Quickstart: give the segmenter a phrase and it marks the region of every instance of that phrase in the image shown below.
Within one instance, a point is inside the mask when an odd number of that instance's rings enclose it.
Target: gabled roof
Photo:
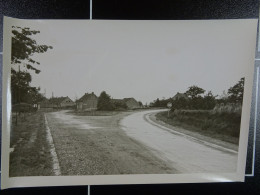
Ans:
[[[111,102],[115,104],[123,104],[121,105],[125,104],[125,101],[122,99],[111,99]]]
[[[111,99],[112,102],[115,103],[125,103],[130,100],[132,100],[137,101],[135,99],[131,97],[131,98],[115,99]]]
[[[126,102],[130,100],[134,100],[137,101],[132,97],[130,98],[124,98],[123,100]]]
[[[122,99],[111,99],[112,102],[118,102],[123,103],[125,101]]]
[[[59,104],[63,102],[64,100],[69,99],[72,101],[68,96],[66,97],[54,97],[49,99],[49,103],[55,104]]]
[[[184,93],[179,93],[179,92],[171,99],[175,100],[176,99],[183,98],[187,99],[189,97]]]
[[[87,93],[85,93],[81,98],[76,101],[78,102],[82,102],[86,101],[90,98],[94,96],[94,97],[98,98],[97,97],[93,92],[89,94]]]

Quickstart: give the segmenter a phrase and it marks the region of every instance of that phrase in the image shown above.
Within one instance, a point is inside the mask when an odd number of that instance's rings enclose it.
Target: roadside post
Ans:
[[[172,104],[173,103],[169,102],[167,104],[168,109],[169,107],[168,114],[168,119],[169,117],[169,113],[172,106]]]

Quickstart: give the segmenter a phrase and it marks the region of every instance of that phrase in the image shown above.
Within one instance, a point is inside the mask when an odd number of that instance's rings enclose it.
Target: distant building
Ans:
[[[39,107],[40,108],[61,108],[59,109],[64,108],[70,108],[76,105],[75,104],[68,96],[66,97],[53,97],[49,99],[45,99],[44,101],[40,102]]]
[[[93,93],[95,92],[93,92],[89,94],[87,93],[85,93],[80,99],[76,101],[77,109],[78,110],[96,110],[97,108],[98,97]]]
[[[113,99],[112,100],[111,99],[112,103],[119,105],[126,105],[126,108],[129,109],[135,109],[140,108],[143,106],[133,98],[125,98],[123,99]]]
[[[111,102],[114,104],[123,104],[121,105],[125,104],[126,105],[125,101],[122,99],[111,99]]]
[[[133,98],[124,98],[123,100],[126,104],[128,109],[134,109],[141,108],[141,105],[138,103],[140,102],[138,102]]]
[[[52,107],[53,108],[69,108],[75,106],[75,104],[68,96],[66,97],[54,97],[49,99],[49,103]]]
[[[172,100],[176,100],[181,98],[188,99],[188,96],[184,93],[180,93],[178,92],[172,99]]]

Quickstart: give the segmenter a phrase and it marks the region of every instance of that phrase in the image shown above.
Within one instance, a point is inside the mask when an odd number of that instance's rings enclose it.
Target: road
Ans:
[[[236,171],[237,154],[236,152],[210,143],[206,141],[200,140],[175,132],[155,123],[149,119],[150,115],[163,110],[145,110],[147,111],[123,112],[115,115],[107,116],[80,116],[64,111],[46,113],[46,119],[52,136],[60,167],[61,175],[86,175],[125,174],[182,173],[215,172],[232,172]]]
[[[119,121],[133,112],[122,112],[115,115],[107,116],[81,116],[70,113],[66,111],[61,111],[55,112],[46,113],[46,123],[51,133],[56,153],[53,157],[53,159],[58,158],[61,175],[105,175],[128,174],[148,174],[171,173],[179,173],[172,165],[168,164],[161,159],[157,157],[151,152],[149,148],[142,144],[138,141],[126,135],[126,133],[120,128]]]
[[[127,135],[139,141],[150,148],[156,156],[166,161],[171,164],[179,171],[183,173],[217,172],[235,172],[237,163],[237,153],[236,151],[213,144],[206,140],[200,140],[184,134],[179,133],[155,123],[149,119],[149,115],[164,110],[156,110],[151,111],[147,111],[139,112],[125,117],[121,122],[123,128]]]

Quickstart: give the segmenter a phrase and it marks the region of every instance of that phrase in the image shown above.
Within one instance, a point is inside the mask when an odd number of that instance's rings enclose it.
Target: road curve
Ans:
[[[127,135],[135,139],[150,148],[153,153],[158,157],[169,163],[171,163],[174,168],[183,173],[199,173],[208,172],[206,173],[215,172],[236,172],[237,162],[237,152],[230,150],[220,146],[215,145],[205,141],[199,140],[183,134],[180,134],[166,130],[165,128],[157,124],[155,124],[149,119],[149,115],[156,112],[166,111],[164,110],[149,110],[147,111],[138,112],[127,116],[120,121],[120,125]]]

